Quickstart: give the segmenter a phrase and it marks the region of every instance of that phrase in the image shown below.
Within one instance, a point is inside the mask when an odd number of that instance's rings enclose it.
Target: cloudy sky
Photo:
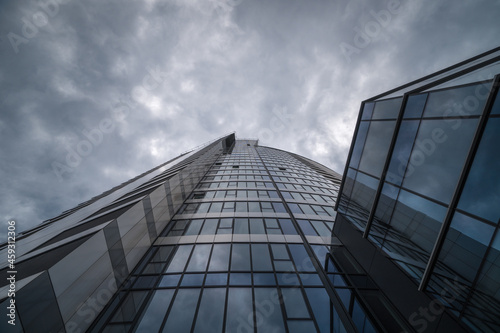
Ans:
[[[500,2],[493,0],[446,1],[382,0],[293,1],[289,0],[138,0],[122,1],[84,0],[3,0],[0,5],[0,215],[2,229],[10,218],[17,221],[18,231],[22,231],[58,214],[189,149],[233,131],[241,138],[259,138],[261,144],[291,151],[314,159],[342,173],[360,103],[365,99],[500,45]]]

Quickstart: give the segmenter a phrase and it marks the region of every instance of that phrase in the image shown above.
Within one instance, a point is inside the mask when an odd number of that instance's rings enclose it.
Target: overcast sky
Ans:
[[[500,45],[500,3],[494,0],[446,1],[393,0],[389,1],[357,0],[320,1],[262,0],[147,0],[143,1],[63,0],[3,0],[0,4],[0,225],[7,230],[6,221],[16,219],[18,231],[25,230],[198,145],[234,131],[239,138],[259,138],[261,144],[283,149],[312,158],[342,174],[361,101],[400,85]]]

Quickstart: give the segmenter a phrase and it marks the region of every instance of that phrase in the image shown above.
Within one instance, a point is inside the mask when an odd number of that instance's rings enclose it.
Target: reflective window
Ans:
[[[358,168],[361,156],[362,151],[365,144],[366,137],[370,123],[370,122],[363,121],[361,122],[360,122],[355,142],[350,161],[350,167],[354,168]]]
[[[449,203],[454,191],[468,153],[478,120],[474,119],[441,119],[437,120],[422,120],[412,153],[408,164],[403,186],[414,191],[445,203]]]
[[[393,134],[396,121],[372,121],[368,133],[365,145],[359,166],[359,169],[368,173],[376,177],[380,177],[386,158]]]
[[[223,324],[226,289],[224,288],[205,288],[203,292],[197,316],[194,332],[204,332],[208,333],[217,332],[222,332]]]
[[[498,150],[498,145],[500,142],[500,118],[490,118],[483,134],[464,188],[459,203],[458,208],[494,222],[498,222],[500,215],[500,181],[492,181],[498,178],[498,173],[500,170],[500,160]]]
[[[190,332],[200,292],[200,289],[178,289],[174,302],[163,329],[163,333],[174,332]]]
[[[478,85],[473,85],[457,88],[453,88],[430,93],[424,113],[424,117],[450,117],[455,116],[478,115],[482,113],[487,97],[487,95],[476,93],[481,88],[481,84]]]
[[[272,271],[272,268],[270,256],[269,249],[267,244],[251,244],[252,258],[252,265],[254,271]]]
[[[282,315],[280,307],[280,302],[278,293],[276,288],[254,288],[255,300],[255,309],[257,332],[272,332],[274,333],[285,332],[285,329]]]
[[[309,318],[309,313],[304,299],[300,288],[282,288],[281,290],[283,297],[284,302],[287,315],[287,318]]]
[[[369,120],[371,119],[374,106],[374,103],[372,102],[368,102],[366,103],[365,104],[362,113],[362,120]]]
[[[386,180],[397,185],[401,185],[412,149],[417,132],[420,121],[416,120],[406,120],[402,121],[391,159],[386,177]]]
[[[227,271],[228,269],[230,250],[230,244],[214,244],[209,266],[209,271]]]
[[[412,95],[408,97],[407,103],[405,107],[404,116],[404,118],[420,118],[424,109],[425,104],[427,99],[427,93],[423,93],[425,94]]]
[[[232,254],[231,259],[231,271],[250,271],[250,257],[249,244],[233,244]]]
[[[170,304],[174,291],[173,289],[169,289],[165,290],[159,290],[155,291],[154,295],[143,316],[139,322],[135,333],[142,332],[146,333],[153,332],[157,332],[162,324],[163,319]]]
[[[183,272],[184,268],[186,264],[190,254],[193,247],[193,245],[183,245],[178,247],[176,252],[172,260],[168,266],[166,271],[167,273],[176,272]]]
[[[376,102],[375,105],[372,117],[372,119],[394,119],[398,117],[402,101],[402,97],[391,99]]]
[[[203,245],[199,244],[195,246],[188,265],[186,271],[189,272],[200,272],[205,271],[208,263],[210,252],[212,245]]]
[[[251,288],[229,288],[228,292],[227,309],[227,314],[225,330],[227,332],[239,332],[237,331],[246,332],[252,332],[254,327],[253,322],[252,290]]]

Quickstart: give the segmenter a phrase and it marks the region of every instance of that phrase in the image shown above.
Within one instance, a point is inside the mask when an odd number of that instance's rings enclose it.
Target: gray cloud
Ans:
[[[261,143],[310,157],[342,173],[359,107],[362,100],[497,46],[499,2],[481,1],[458,3],[450,1],[424,2],[402,0],[397,9],[363,47],[356,47],[355,39],[358,31],[366,31],[376,19],[373,13],[390,10],[396,1],[253,1],[247,0],[179,1],[80,1],[63,0],[29,1],[4,1],[0,17],[0,140],[2,190],[0,194],[0,208],[2,225],[9,219],[17,219],[19,230],[27,229],[191,148],[234,130],[239,137],[260,138]],[[58,176],[53,162],[67,165],[67,157],[79,149],[87,154]],[[94,133],[95,145],[83,146],[86,134]],[[346,56],[341,43],[355,47],[358,52]],[[103,122],[113,129],[97,135]]]

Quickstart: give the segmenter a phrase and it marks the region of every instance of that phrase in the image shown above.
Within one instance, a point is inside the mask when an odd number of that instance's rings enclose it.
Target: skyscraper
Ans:
[[[500,48],[488,52],[363,102],[343,177],[319,163],[292,153],[260,145],[256,139],[237,139],[232,133],[169,161],[17,236],[14,265],[2,261],[2,274],[15,277],[15,298],[9,296],[10,280],[0,289],[0,306],[15,318],[16,326],[0,321],[0,331],[27,332],[408,332],[437,332],[500,331],[499,207],[500,185],[498,174],[500,163],[496,142],[500,142],[500,100],[499,96]],[[0,256],[7,259],[9,244],[2,245]]]

